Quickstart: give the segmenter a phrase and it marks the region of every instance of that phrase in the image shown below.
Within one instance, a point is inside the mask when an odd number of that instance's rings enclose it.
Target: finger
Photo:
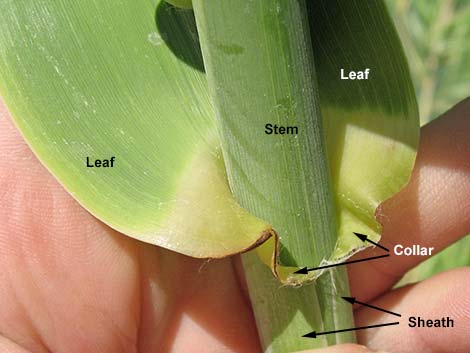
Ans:
[[[390,258],[365,262],[349,266],[352,294],[363,300],[371,299],[388,289],[408,270],[429,256],[397,256],[393,254],[393,248],[397,243],[406,246],[419,245],[425,247],[434,247],[432,255],[445,248],[470,231],[470,99],[466,99],[445,114],[422,129],[422,135],[415,167],[408,185],[392,198],[382,204],[377,213],[379,220],[383,225],[383,236],[380,243],[392,250]],[[383,250],[376,248],[359,253],[356,258],[363,258],[384,254]]]
[[[0,167],[0,269],[0,333],[34,352],[54,351],[122,351],[122,347],[130,353],[138,326],[137,315],[139,309],[137,296],[140,284],[138,280],[137,250],[131,242],[95,219],[75,202],[39,163],[14,127],[4,105],[0,100],[0,153],[2,160]],[[76,347],[70,350],[65,347]]]
[[[344,344],[340,345],[337,345],[325,348],[318,349],[312,350],[307,350],[296,353],[386,353],[384,352],[379,352],[373,351],[364,346],[355,344]]]
[[[0,352],[5,353],[31,353],[20,346],[11,341],[5,337],[0,335]]]
[[[364,307],[356,310],[356,326],[364,326],[398,321],[400,325],[358,331],[359,342],[368,346],[372,349],[380,349],[396,353],[466,353],[470,352],[470,304],[470,298],[468,294],[470,290],[470,267],[465,267],[440,274],[418,284],[398,289],[393,291],[373,302],[373,305],[398,313],[403,314],[401,318]],[[438,320],[448,317],[453,320],[453,327],[433,327],[415,328],[409,327],[409,318],[418,316],[424,319]]]
[[[202,260],[186,257],[164,249],[159,249],[159,260],[157,266],[158,273],[155,277],[154,289],[166,294],[165,299],[166,312],[161,318],[160,324],[155,325],[147,324],[147,329],[140,332],[143,341],[139,348],[139,352],[207,352],[246,353],[261,352],[260,344],[250,306],[245,301],[233,270],[231,259],[214,260],[206,263]]]

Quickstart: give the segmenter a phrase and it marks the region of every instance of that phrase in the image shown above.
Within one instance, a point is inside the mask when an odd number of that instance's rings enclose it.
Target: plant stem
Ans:
[[[355,335],[351,331],[332,335],[319,336],[316,340],[300,337],[304,334],[314,331],[318,332],[353,327],[354,323],[350,304],[339,298],[341,296],[349,296],[348,280],[345,270],[335,269],[327,272],[318,279],[316,283],[306,284],[298,288],[289,286],[281,286],[277,279],[275,279],[267,266],[263,264],[254,252],[250,252],[242,256],[242,260],[252,305],[262,346],[265,353],[283,353],[323,347],[342,343],[355,342]]]
[[[305,0],[244,1],[238,0],[211,1],[207,0],[194,0],[193,4],[210,91],[216,115],[230,187],[240,204],[257,216],[271,222],[280,237],[280,260],[282,264],[292,266],[314,266],[330,256],[334,248],[337,234],[335,213],[318,97]],[[250,253],[243,256],[245,273],[263,347],[268,352],[284,352],[324,346],[334,343],[355,340],[352,332],[314,339],[300,338],[303,334],[316,330],[353,327],[350,304],[343,304],[340,297],[349,294],[345,270],[334,269],[326,272],[315,284],[305,285],[300,288],[282,287],[256,255]],[[266,124],[296,128],[293,135],[266,135]]]

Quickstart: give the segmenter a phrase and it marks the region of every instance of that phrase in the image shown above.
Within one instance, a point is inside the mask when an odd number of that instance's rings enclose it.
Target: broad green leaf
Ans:
[[[245,250],[265,237],[266,223],[248,214],[233,201],[226,180],[215,131],[192,13],[176,9],[162,2],[122,1],[76,2],[49,0],[34,1],[3,1],[0,5],[0,91],[13,115],[17,125],[39,158],[75,198],[94,215],[116,229],[135,238],[196,257],[221,257]],[[114,168],[86,168],[86,159],[110,159],[113,155],[116,159]],[[171,36],[169,45],[164,41]]]
[[[166,0],[166,2],[173,5],[174,6],[185,9],[191,9],[192,7],[192,0]]]
[[[339,211],[339,239],[332,259],[339,259],[351,250],[351,244],[360,245],[357,239],[351,239],[351,233],[354,229],[379,239],[380,226],[375,219],[375,211],[380,203],[394,195],[407,181],[414,163],[419,135],[418,111],[408,66],[399,40],[383,2],[328,0],[309,2],[314,54],[317,71],[323,117],[325,123],[330,165],[335,186],[337,207]],[[369,80],[340,80],[340,69],[347,71],[369,69]]]
[[[94,215],[116,229],[132,237],[196,257],[222,257],[248,249],[271,237],[273,220],[262,220],[240,207],[232,197],[227,183],[197,37],[192,11],[173,8],[162,1],[141,3],[135,1],[78,3],[59,0],[19,1],[7,0],[0,3],[0,90],[19,128],[38,157],[73,196]],[[339,261],[362,246],[352,235],[353,231],[368,233],[377,239],[380,228],[373,216],[377,205],[401,188],[409,176],[413,164],[418,135],[417,113],[407,66],[397,37],[381,2],[309,1],[315,64],[337,205],[339,213],[339,237],[335,252],[325,255],[324,261]],[[367,66],[371,72],[369,81],[339,81],[339,69],[364,70]],[[112,158],[116,160],[114,168],[86,168],[86,158]],[[260,250],[273,268],[276,263],[275,251],[277,238],[272,237]],[[292,269],[279,269],[281,279],[286,282]]]

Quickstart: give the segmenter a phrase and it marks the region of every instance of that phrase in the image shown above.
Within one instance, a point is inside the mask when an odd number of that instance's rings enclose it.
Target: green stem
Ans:
[[[316,284],[306,284],[298,288],[287,286],[282,286],[272,275],[269,269],[262,263],[253,251],[242,256],[243,264],[249,292],[262,346],[265,353],[284,353],[324,347],[335,344],[355,342],[355,335],[351,332],[320,336],[316,339],[308,339],[301,336],[312,331],[320,332],[353,327],[354,323],[350,304],[341,299],[340,296],[349,296],[348,280],[346,271],[336,269],[327,272],[317,280]]]
[[[314,266],[330,256],[336,243],[337,227],[318,97],[306,5],[304,0],[243,1],[239,0],[195,0],[193,3],[210,91],[216,115],[229,182],[233,193],[241,205],[259,217],[269,221],[280,236],[280,262],[292,266]],[[267,352],[283,352],[324,346],[334,343],[354,340],[354,334],[346,333],[314,339],[300,338],[309,331],[332,330],[353,326],[351,308],[339,298],[349,293],[346,272],[337,269],[329,271],[314,285],[306,285],[300,288],[281,287],[255,254],[246,254],[243,259],[250,295],[262,343]],[[295,127],[297,133],[290,135],[266,135],[266,124]]]

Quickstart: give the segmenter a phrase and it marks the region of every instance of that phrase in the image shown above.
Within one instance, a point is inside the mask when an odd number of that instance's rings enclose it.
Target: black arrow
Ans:
[[[343,299],[352,304],[357,303],[370,308],[377,310],[393,315],[400,317],[403,315],[396,313],[380,308],[363,302],[357,301],[355,297],[342,297]]]
[[[295,274],[308,274],[309,271],[313,271],[315,270],[327,268],[344,265],[361,262],[377,259],[386,257],[390,256],[390,254],[387,254],[383,255],[367,258],[349,261],[344,262],[335,264],[321,266],[313,268],[309,268],[305,267],[298,270],[293,273]]]
[[[361,241],[365,241],[375,245],[380,248],[388,252],[390,251],[390,250],[379,244],[368,239],[368,236],[360,233],[354,232],[353,232]]]
[[[390,323],[381,324],[375,325],[367,326],[351,328],[347,329],[337,330],[333,331],[319,332],[314,331],[304,335],[301,337],[313,338],[317,338],[317,336],[329,334],[344,332],[351,331],[368,329],[373,328],[388,326],[394,325],[398,325],[400,323],[398,322],[392,322]]]

